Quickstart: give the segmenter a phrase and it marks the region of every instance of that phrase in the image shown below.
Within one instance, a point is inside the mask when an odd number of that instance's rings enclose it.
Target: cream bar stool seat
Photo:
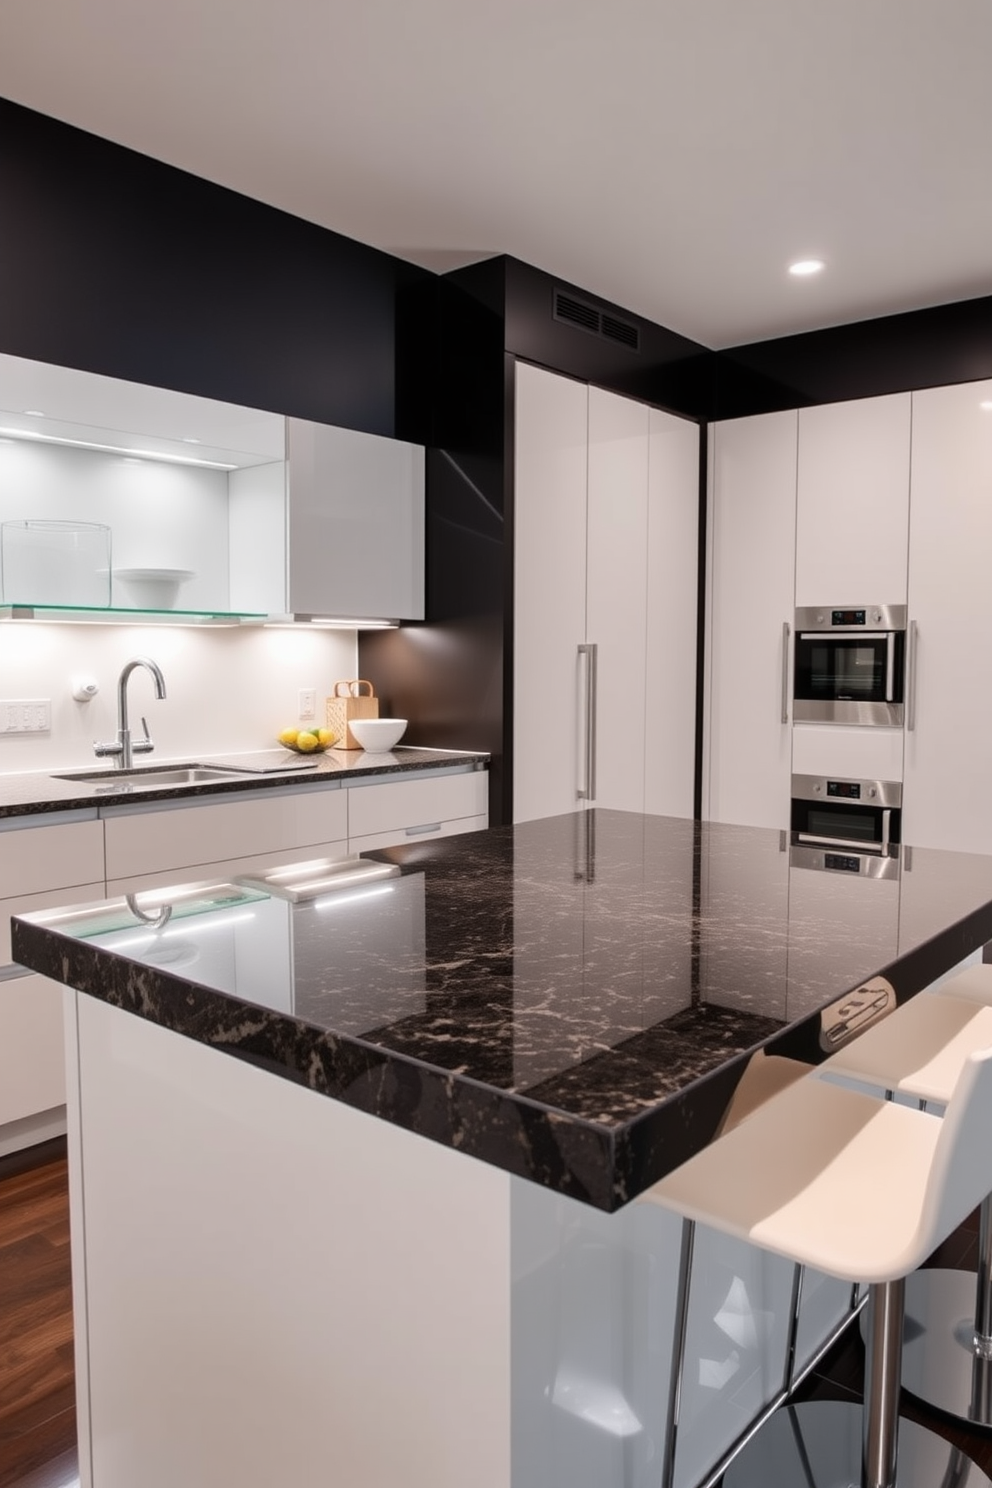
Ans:
[[[932,1268],[915,1272],[907,1281],[905,1338],[902,1365],[902,1385],[912,1394],[945,1413],[992,1430],[992,1195],[985,1195],[980,1208],[977,1279],[970,1271]],[[947,1103],[968,1053],[992,1044],[992,965],[972,965],[941,985],[935,995],[919,995],[827,1060],[820,1068],[928,1102]]]
[[[902,1342],[904,1280],[992,1187],[992,1053],[992,1049],[967,1057],[943,1118],[837,1086],[811,1075],[800,1078],[641,1196],[683,1216],[845,1280],[870,1282],[865,1407],[833,1402],[784,1407],[772,1415],[725,1471],[725,1488],[792,1488],[851,1488],[933,1487],[944,1483],[985,1488],[989,1481],[973,1462],[936,1435],[907,1421],[901,1424],[902,1449],[897,1467],[899,1365]]]

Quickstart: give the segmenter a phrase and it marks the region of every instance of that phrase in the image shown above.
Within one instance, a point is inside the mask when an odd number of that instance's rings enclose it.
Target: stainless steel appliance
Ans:
[[[810,607],[796,609],[796,628],[793,718],[798,722],[902,726],[904,715],[906,605],[867,605],[855,607]]]
[[[792,842],[790,860],[793,865],[879,878],[898,877],[898,846],[900,841],[902,786],[900,782],[793,775],[791,816]]]

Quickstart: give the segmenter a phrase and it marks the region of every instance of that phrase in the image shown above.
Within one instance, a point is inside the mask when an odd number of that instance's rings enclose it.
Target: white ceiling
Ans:
[[[992,292],[992,0],[168,0],[0,0],[0,94],[435,270],[506,252],[714,348]],[[790,280],[785,265],[808,255],[825,258],[828,269],[815,280]]]

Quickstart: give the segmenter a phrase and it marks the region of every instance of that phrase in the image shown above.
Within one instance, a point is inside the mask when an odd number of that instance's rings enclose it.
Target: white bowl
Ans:
[[[182,584],[195,577],[194,571],[168,568],[121,568],[113,570],[113,581],[124,586],[126,596],[135,607],[151,609],[169,609],[174,607]]]
[[[388,752],[400,740],[407,727],[407,719],[380,718],[376,719],[357,719],[350,722],[351,733],[366,752]]]

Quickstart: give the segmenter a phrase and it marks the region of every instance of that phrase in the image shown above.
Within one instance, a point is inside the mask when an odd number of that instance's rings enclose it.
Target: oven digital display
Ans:
[[[862,609],[836,610],[832,610],[831,625],[838,626],[866,625],[866,611]]]
[[[833,853],[824,854],[824,868],[841,871],[859,873],[861,864],[857,856]]]
[[[860,782],[828,781],[827,780],[827,793],[829,797],[849,799],[860,799],[861,793],[861,787]]]

